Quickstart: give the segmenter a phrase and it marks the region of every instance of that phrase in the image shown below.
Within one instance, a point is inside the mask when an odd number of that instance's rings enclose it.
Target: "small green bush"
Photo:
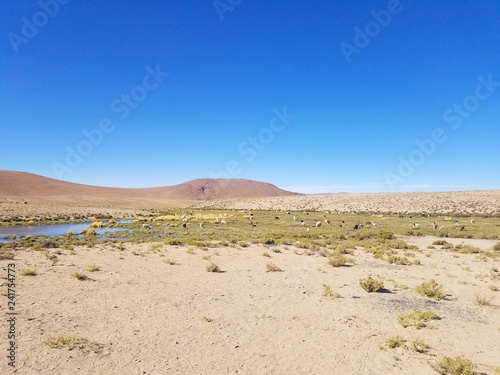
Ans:
[[[15,254],[13,252],[9,251],[1,250],[0,253],[0,260],[4,260],[6,259],[10,260],[14,259]]]
[[[22,270],[20,273],[20,275],[25,276],[35,276],[37,275],[37,271],[35,270],[29,269],[25,269],[27,270]]]
[[[373,279],[370,275],[368,278],[362,279],[359,280],[359,283],[362,288],[369,293],[373,292],[377,292],[383,289],[384,285],[383,281],[379,279]]]
[[[277,266],[273,263],[270,262],[266,264],[266,265],[267,272],[281,272],[282,270]]]
[[[206,271],[209,272],[220,273],[221,271],[221,270],[218,265],[214,264],[216,263],[211,263],[206,267]]]
[[[437,283],[433,278],[429,282],[425,282],[416,287],[416,291],[420,294],[438,300],[444,299],[446,295],[442,290],[442,286]]]
[[[397,337],[388,338],[385,343],[387,346],[387,347],[392,349],[403,346],[406,341],[405,339],[399,336],[395,336]]]
[[[411,348],[415,351],[419,353],[426,353],[429,348],[429,347],[423,340],[416,338],[418,339],[413,340],[411,344],[412,344]]]
[[[444,240],[437,240],[433,242],[432,245],[436,245],[441,246],[448,244],[448,242]]]
[[[434,366],[435,370],[444,375],[475,375],[478,374],[474,371],[475,365],[471,360],[467,359],[462,355],[454,357],[445,357]]]
[[[387,258],[387,262],[391,264],[404,265],[411,265],[412,263],[410,260],[405,257],[401,257],[393,255],[392,255]]]
[[[336,254],[336,255],[329,257],[328,264],[329,265],[333,267],[339,267],[343,266],[347,263],[352,262],[350,259],[345,256],[340,254]]]
[[[440,318],[436,313],[431,311],[414,310],[411,312],[406,314],[402,314],[398,316],[398,322],[405,328],[411,326],[415,326],[418,330],[426,326],[426,322],[430,320],[439,320]]]

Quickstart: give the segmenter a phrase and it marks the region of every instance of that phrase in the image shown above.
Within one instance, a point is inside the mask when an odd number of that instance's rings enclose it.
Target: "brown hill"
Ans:
[[[242,179],[196,179],[179,185],[148,188],[121,188],[92,186],[67,182],[29,173],[23,172],[0,170],[0,199],[15,200],[23,199],[27,201],[60,203],[80,205],[84,204],[117,206],[124,207],[153,207],[186,206],[200,201],[216,199],[231,198],[282,196],[296,194],[278,188],[272,184]]]

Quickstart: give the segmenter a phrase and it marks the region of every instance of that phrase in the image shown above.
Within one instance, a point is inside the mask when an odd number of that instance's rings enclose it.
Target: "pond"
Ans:
[[[87,222],[85,223],[70,223],[46,225],[27,226],[9,227],[0,227],[0,242],[9,242],[14,240],[13,235],[17,238],[28,235],[33,236],[45,235],[46,236],[61,236],[66,234],[70,229],[74,234],[78,234],[85,228],[90,229],[91,222]],[[127,229],[116,227],[112,228],[94,228],[94,229],[99,237],[103,236],[105,232],[127,231]],[[115,226],[116,226],[122,223],[130,223],[132,220],[118,222]]]

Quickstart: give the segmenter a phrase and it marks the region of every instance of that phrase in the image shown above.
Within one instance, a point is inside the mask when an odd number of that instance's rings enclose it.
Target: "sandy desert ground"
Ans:
[[[290,246],[271,246],[256,244],[244,248],[223,246],[204,249],[186,246],[168,246],[160,244],[100,244],[93,247],[76,247],[72,250],[51,249],[50,254],[58,254],[55,264],[42,250],[18,249],[14,260],[1,260],[2,276],[2,292],[6,292],[7,265],[15,262],[17,270],[36,270],[36,276],[17,276],[18,341],[16,374],[375,374],[436,374],[429,363],[434,363],[444,356],[464,355],[478,365],[477,371],[493,373],[494,366],[500,366],[500,314],[498,293],[488,289],[492,285],[500,287],[499,258],[479,259],[476,254],[464,254],[427,248],[436,238],[410,237],[404,239],[422,250],[413,252],[422,265],[391,265],[357,248],[353,251],[354,266],[331,267],[324,256],[305,254],[306,250]],[[430,321],[420,330],[398,324],[398,316],[414,309],[433,311],[442,319]],[[445,288],[446,298],[439,301],[418,295],[414,287],[433,278]],[[56,337],[70,337],[89,340],[73,349],[48,347],[46,340]],[[384,279],[384,293],[368,293],[360,287],[359,280],[370,275]],[[386,340],[397,335],[408,341],[401,347],[393,349],[385,347]],[[424,354],[414,351],[411,344],[417,337],[430,347]],[[475,240],[474,244],[489,253],[498,241]],[[475,303],[476,295],[492,298],[489,305],[480,306]],[[0,374],[14,373],[2,355]],[[206,272],[209,262],[217,263],[223,273]],[[265,265],[271,261],[282,272],[267,272]],[[324,296],[324,285],[329,285],[338,296]],[[7,296],[1,295],[0,310],[6,311]],[[82,281],[71,276],[75,272],[81,272],[88,278]],[[91,265],[101,267],[97,272],[84,271]],[[7,337],[6,325],[2,324],[1,337]]]
[[[35,374],[320,374],[434,374],[445,357],[463,356],[474,363],[477,374],[500,374],[500,234],[498,217],[480,217],[498,212],[498,191],[451,194],[448,202],[444,193],[420,194],[397,196],[369,195],[300,196],[220,201],[213,205],[231,209],[226,211],[185,209],[166,217],[173,220],[168,228],[160,221],[150,222],[152,229],[145,229],[139,221],[136,225],[139,235],[126,241],[85,239],[25,239],[21,247],[4,244],[0,252],[0,311],[3,316],[0,334],[4,354],[8,347],[8,264],[16,264],[16,368],[10,368],[5,354],[0,362],[0,373]],[[370,211],[377,207],[382,211],[410,212],[414,210],[442,212],[451,207],[454,214],[467,215],[474,210],[475,218],[459,218],[468,227],[462,232],[444,216],[418,217],[420,223],[419,236],[402,235],[410,231],[415,218],[378,215],[338,214],[339,211]],[[403,327],[399,320],[416,309],[435,314],[440,318],[425,322],[426,327]],[[442,286],[446,298],[438,300],[418,294],[415,287],[432,280]],[[21,215],[26,206],[69,216],[74,208],[10,203],[14,214]],[[137,215],[150,212],[125,209],[115,212],[110,208],[80,208],[89,214]],[[383,290],[369,293],[360,286],[360,280],[370,276],[384,282]],[[184,244],[177,244],[174,237],[154,238],[154,234],[184,231]],[[353,231],[354,222],[377,221],[378,225]],[[270,211],[255,211],[255,220],[249,224],[247,208],[266,208]],[[431,230],[433,219],[446,226],[444,231]],[[333,222],[316,228],[314,223],[327,217]],[[388,230],[398,234],[399,240],[385,240]],[[213,224],[216,215],[227,220],[228,225]],[[206,267],[215,263],[222,272],[208,272]],[[187,229],[181,229],[182,215],[189,219]],[[300,210],[306,211],[276,214],[275,210]],[[299,223],[301,217],[307,221],[307,228]],[[196,220],[203,220],[206,228],[201,228]],[[339,226],[341,218],[346,220],[346,227]],[[434,241],[446,241],[445,247]],[[273,273],[273,265],[282,270]]]
[[[486,190],[482,191],[446,192],[398,193],[333,194],[284,196],[280,197],[234,199],[214,200],[197,204],[195,207],[204,208],[223,209],[279,210],[277,211],[292,210],[333,211],[348,213],[365,212],[402,214],[421,213],[435,213],[446,214],[450,213],[471,214],[500,214],[500,190]]]

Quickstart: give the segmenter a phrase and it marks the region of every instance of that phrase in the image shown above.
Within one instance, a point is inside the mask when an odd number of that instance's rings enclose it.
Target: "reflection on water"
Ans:
[[[78,234],[85,228],[90,229],[91,222],[84,223],[74,223],[60,224],[44,225],[30,226],[8,227],[0,227],[0,242],[8,242],[13,240],[4,238],[9,237],[16,236],[17,238],[28,235],[33,236],[43,235],[50,236],[61,236],[66,234],[70,229],[74,234]],[[98,236],[102,236],[105,232],[128,231],[127,229],[115,227],[116,228],[93,228],[96,232]],[[129,220],[125,221],[119,222],[116,224],[125,223],[129,223],[133,220]]]

